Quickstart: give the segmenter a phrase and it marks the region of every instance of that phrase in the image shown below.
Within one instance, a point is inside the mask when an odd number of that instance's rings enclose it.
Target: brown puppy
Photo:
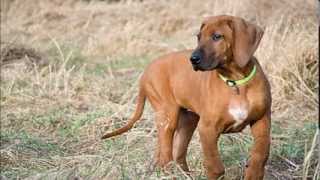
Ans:
[[[147,67],[141,79],[136,111],[126,126],[104,136],[101,138],[108,138],[128,131],[141,116],[146,97],[156,112],[156,121],[158,137],[157,162],[159,166],[164,167],[169,161],[176,160],[184,170],[188,171],[186,160],[187,148],[194,131],[197,126],[204,155],[204,162],[207,173],[208,179],[216,179],[224,173],[224,167],[219,155],[217,144],[220,133],[232,133],[241,131],[249,124],[254,138],[254,143],[245,173],[245,179],[263,179],[264,173],[264,167],[268,157],[270,142],[270,113],[271,103],[270,86],[257,60],[253,55],[258,46],[263,34],[260,28],[241,19],[236,17],[223,15],[207,18],[201,26],[198,36],[198,47],[193,51],[185,51],[173,53],[159,58]]]

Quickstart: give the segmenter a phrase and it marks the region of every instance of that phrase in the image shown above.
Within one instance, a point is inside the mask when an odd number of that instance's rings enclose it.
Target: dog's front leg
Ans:
[[[252,123],[251,128],[252,134],[254,138],[254,143],[250,154],[250,158],[245,171],[245,180],[262,180],[264,175],[264,167],[269,155],[270,143],[270,114],[266,114],[263,118],[257,121],[253,124]]]
[[[218,130],[215,123],[211,120],[206,118],[201,118],[198,125],[200,138],[203,151],[204,155],[204,164],[207,172],[206,173],[208,177],[208,179],[212,180],[216,180],[217,179],[222,175],[224,174],[224,167],[219,154],[217,145],[220,132]]]

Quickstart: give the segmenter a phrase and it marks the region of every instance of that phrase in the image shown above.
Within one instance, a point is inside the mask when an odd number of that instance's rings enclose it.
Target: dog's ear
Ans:
[[[252,56],[256,50],[259,44],[264,32],[261,28],[253,24],[247,22],[240,18],[233,18],[230,22],[229,20],[229,25],[231,28],[233,32],[233,43],[232,49],[233,53],[233,57],[235,61],[239,66],[240,67],[244,67],[249,61]]]

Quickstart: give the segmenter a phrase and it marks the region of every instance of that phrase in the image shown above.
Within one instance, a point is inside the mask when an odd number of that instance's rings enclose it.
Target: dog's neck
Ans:
[[[242,79],[248,76],[252,70],[254,65],[254,62],[250,60],[246,66],[242,68],[239,67],[236,63],[232,62],[231,62],[228,64],[226,64],[218,69],[217,70],[218,73],[231,80],[237,80]]]

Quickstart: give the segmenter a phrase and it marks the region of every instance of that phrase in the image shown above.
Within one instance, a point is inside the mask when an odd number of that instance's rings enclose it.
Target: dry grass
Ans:
[[[18,179],[159,179],[164,176],[159,170],[153,168],[152,160],[155,141],[155,132],[152,113],[149,105],[145,111],[143,118],[132,131],[114,140],[99,141],[101,133],[119,126],[124,123],[133,111],[138,79],[145,65],[158,55],[176,50],[195,47],[196,43],[195,35],[203,18],[210,15],[229,14],[243,17],[265,28],[265,33],[256,55],[262,64],[272,84],[273,105],[272,109],[273,129],[272,152],[267,166],[266,179],[319,179],[319,141],[317,128],[319,87],[318,80],[319,72],[316,6],[316,1],[312,0],[303,1],[297,0],[285,1],[281,0],[241,1],[228,0],[178,1],[155,0],[145,1],[129,0],[125,1],[43,0],[2,0],[1,5],[1,145],[0,153],[1,178]],[[220,142],[221,153],[227,168],[226,179],[241,179],[242,169],[252,142],[250,135],[246,129],[244,133],[224,136]],[[189,153],[188,161],[194,172],[193,179],[204,179],[204,172],[201,162],[202,155],[197,134],[192,141]],[[176,166],[175,172],[170,176],[177,176],[181,179],[187,179],[185,174]]]

